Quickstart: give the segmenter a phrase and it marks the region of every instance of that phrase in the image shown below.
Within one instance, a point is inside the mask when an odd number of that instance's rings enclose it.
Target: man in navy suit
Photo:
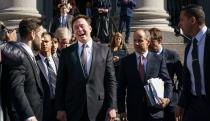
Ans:
[[[148,31],[146,30],[140,29],[135,32],[134,33],[134,44],[135,52],[126,57],[122,59],[121,64],[119,75],[118,89],[117,94],[118,100],[118,112],[120,113],[120,117],[122,121],[126,120],[126,103],[127,105],[127,116],[129,121],[162,121],[163,117],[163,108],[164,108],[169,104],[172,94],[172,82],[169,76],[167,69],[166,64],[163,58],[164,57],[159,56],[155,53],[150,52],[149,53],[148,48],[150,41],[150,35]],[[159,98],[161,99],[161,103],[160,107],[162,108],[157,108],[146,105],[148,104],[148,100],[146,98],[146,94],[144,89],[144,85],[145,85],[147,80],[151,78],[161,78],[164,82],[164,98]],[[125,97],[127,97],[127,101],[126,99]]]
[[[57,28],[61,27],[65,27],[69,29],[71,32],[71,24],[73,17],[73,15],[69,14],[69,12],[72,7],[70,4],[71,3],[67,3],[63,2],[65,3],[61,2],[63,3],[58,4],[58,7],[60,11],[60,14],[52,19],[49,26],[49,30],[52,34],[53,33],[57,30]]]
[[[118,0],[117,6],[120,7],[120,15],[119,26],[118,31],[122,33],[125,23],[126,25],[126,31],[125,42],[128,43],[130,34],[130,27],[131,19],[133,16],[133,9],[135,8],[136,4],[137,3],[133,0]]]
[[[37,64],[39,68],[40,72],[40,77],[42,84],[43,90],[44,90],[43,115],[43,121],[56,121],[56,114],[54,102],[55,91],[56,85],[56,81],[58,64],[59,62],[58,57],[52,56],[52,51],[51,53],[53,42],[52,38],[50,34],[51,33],[46,32],[42,34],[41,43],[41,48],[40,52],[36,57]]]
[[[180,20],[179,24],[184,34],[185,35],[192,39],[191,40],[187,45],[185,50],[184,65],[184,69],[183,88],[179,102],[176,111],[176,115],[177,121],[209,121],[210,107],[210,67],[209,63],[210,59],[210,30],[206,27],[205,22],[205,14],[202,7],[198,5],[189,5],[182,8],[180,15]]]
[[[59,62],[58,77],[56,88],[56,99],[57,119],[61,121],[103,121],[107,119],[110,121],[114,121],[116,116],[116,90],[117,83],[115,77],[114,68],[111,51],[107,46],[94,42],[91,37],[91,33],[90,18],[86,16],[80,15],[74,18],[72,22],[74,33],[75,31],[75,36],[78,42],[62,50],[61,53]]]
[[[165,59],[169,75],[172,80],[173,84],[173,95],[172,99],[170,103],[164,110],[164,121],[175,121],[175,109],[176,105],[178,102],[179,95],[181,90],[182,82],[182,66],[179,55],[174,51],[172,50],[163,48],[162,44],[163,40],[162,32],[158,29],[156,28],[152,28],[149,30],[151,37],[151,41],[149,46],[149,50],[156,53],[161,56]],[[175,81],[175,74],[177,78]]]

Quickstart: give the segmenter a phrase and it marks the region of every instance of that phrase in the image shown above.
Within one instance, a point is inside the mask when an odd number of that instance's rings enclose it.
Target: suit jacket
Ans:
[[[187,108],[190,103],[191,97],[192,99],[191,86],[190,73],[187,67],[187,57],[190,47],[191,43],[189,42],[186,47],[185,50],[184,64],[183,71],[183,77],[184,75],[183,80],[184,80],[183,84],[183,88],[180,99],[178,105],[184,108]],[[210,75],[209,77],[210,73],[210,63],[209,65],[210,57],[210,53],[209,55],[210,49],[210,29],[207,30],[207,31],[205,43],[204,52],[204,72],[205,86],[206,96],[208,100],[209,103],[210,101]]]
[[[93,41],[92,61],[89,76],[86,78],[81,65],[80,60],[78,53],[78,43],[74,44],[67,48],[62,50],[60,58],[58,73],[58,77],[56,91],[56,110],[65,110],[68,116],[68,120],[77,121],[81,119],[81,115],[85,111],[87,112],[89,117],[90,121],[100,121],[105,120],[105,116],[108,108],[116,108],[116,82],[113,63],[112,59],[111,50],[106,46],[97,43]]]
[[[18,45],[15,45],[23,52],[22,56],[17,56],[17,61],[18,59],[21,63],[17,65],[11,67],[8,72],[10,76],[6,77],[9,78],[9,90],[11,95],[10,98],[11,103],[10,108],[10,115],[11,121],[23,121],[28,118],[32,116],[36,117],[38,121],[42,121],[43,103],[43,92],[42,85],[40,79],[39,72],[38,68],[36,64],[31,58],[29,54],[27,53],[25,49]]]
[[[133,10],[136,6],[136,2],[133,0],[129,0],[129,3],[127,4],[124,3],[123,0],[118,0],[117,5],[119,8],[120,6],[120,16],[126,16],[133,17]]]
[[[38,56],[37,54],[36,58],[37,64],[39,68],[40,72],[40,77],[42,84],[44,92],[44,100],[43,105],[44,103],[43,110],[43,121],[55,121],[56,117],[56,114],[54,101],[54,97],[52,98],[51,96],[49,83],[49,79],[43,63],[39,54]],[[52,57],[54,61],[56,67],[56,71],[58,69],[59,61],[60,60],[56,57]],[[55,90],[56,86],[54,86],[53,87],[53,92],[55,92]],[[52,81],[53,85],[57,85],[56,84],[56,82],[53,82]]]
[[[4,121],[10,121],[10,119],[8,115],[8,108],[11,103],[10,103],[8,99],[10,94],[9,88],[8,83],[9,85],[9,80],[10,74],[8,73],[11,68],[17,65],[21,64],[21,60],[18,58],[22,58],[24,56],[22,56],[23,54],[20,49],[15,46],[14,47],[15,42],[4,42],[0,41],[1,56],[1,60],[0,64],[1,68],[0,77],[0,89],[1,102],[2,100],[1,104],[3,111],[3,118],[1,115],[1,119],[2,117]]]
[[[94,2],[94,7],[93,5],[96,15],[97,16],[101,15],[108,16],[109,18],[111,9],[112,7],[111,2],[112,1],[108,0],[103,1],[101,0],[102,1],[98,0]],[[102,14],[98,12],[98,10],[99,8],[108,9],[108,13],[106,14]]]
[[[161,118],[163,117],[163,113],[162,109],[155,109],[147,106],[147,103],[145,97],[145,92],[144,87],[146,80],[150,79],[151,78],[155,78],[160,77],[165,83],[164,87],[165,85],[164,97],[166,97],[170,99],[172,95],[172,81],[171,81],[167,70],[165,61],[164,60],[161,56],[159,56],[154,53],[149,52],[147,56],[147,60],[146,71],[145,80],[141,80],[140,77],[138,69],[137,71],[138,66],[137,62],[136,55],[135,53],[131,54],[121,60],[119,77],[118,88],[118,99],[117,97],[118,103],[118,109],[119,113],[126,112],[126,105],[124,104],[127,104],[127,110],[128,120],[131,121],[146,121],[150,120],[147,118]],[[126,98],[126,94],[127,96],[127,101]],[[127,90],[127,95],[126,93]]]
[[[161,54],[163,57],[165,59],[168,71],[169,74],[171,79],[173,80],[174,91],[180,91],[182,83],[183,83],[182,66],[179,55],[174,51],[167,49],[163,49],[162,53]],[[176,74],[178,82],[179,80],[177,87],[176,86],[174,78],[175,74]]]
[[[52,33],[54,33],[57,29],[58,28],[60,27],[60,16],[57,16],[51,20],[49,27],[49,31]],[[73,17],[72,15],[68,14],[66,19],[67,21],[67,28],[70,30],[72,30],[71,24]]]

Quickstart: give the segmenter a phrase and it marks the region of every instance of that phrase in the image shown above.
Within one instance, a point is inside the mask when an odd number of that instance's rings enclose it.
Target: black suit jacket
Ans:
[[[43,121],[55,121],[56,119],[56,114],[54,101],[54,97],[52,98],[50,94],[49,79],[46,71],[42,61],[40,55],[37,55],[36,58],[37,64],[39,68],[40,72],[40,77],[42,84],[44,92],[44,100],[43,105],[44,103],[43,110]],[[52,57],[54,61],[56,67],[56,71],[58,69],[59,61],[60,60],[56,57]],[[54,86],[53,87],[53,92],[55,92],[56,84],[56,82],[52,82]]]
[[[60,23],[60,16],[57,16],[55,17],[50,21],[49,30],[52,34],[53,33],[57,30],[58,27],[59,29]],[[73,17],[72,15],[68,14],[67,17],[67,28],[70,30],[72,30],[71,27],[72,29],[71,24]]]
[[[190,73],[187,67],[187,57],[190,47],[191,43],[188,43],[185,50],[184,64],[183,71],[183,77],[184,75],[183,79],[184,83],[183,81],[183,89],[178,105],[184,108],[187,108],[190,103],[191,97],[192,99],[191,86]],[[210,53],[209,55],[210,49],[210,30],[208,29],[207,31],[205,43],[204,52],[204,72],[205,86],[206,96],[208,100],[209,103],[210,101],[210,75],[209,77],[210,73]]]
[[[26,51],[25,49],[18,45],[17,45],[21,50],[23,52],[22,56],[17,57],[21,63],[17,65],[11,67],[8,72],[9,74],[9,85],[9,90],[11,95],[10,98],[11,103],[10,112],[10,116],[12,121],[23,121],[28,118],[32,116],[36,117],[38,121],[42,121],[43,101],[43,92],[42,85],[40,80],[39,71],[37,66],[32,60],[30,56]]]
[[[87,112],[89,117],[90,121],[100,121],[104,120],[108,108],[116,108],[116,82],[113,63],[112,58],[111,51],[108,47],[101,44],[95,43],[93,40],[93,44],[92,61],[89,76],[86,78],[83,72],[78,53],[78,43],[74,44],[67,48],[62,50],[60,58],[58,73],[58,78],[56,88],[56,106],[57,110],[65,110],[68,116],[68,120],[77,121],[81,119],[81,115],[85,111]]]
[[[1,52],[0,57],[0,94],[1,102],[0,107],[2,108],[3,114],[0,115],[3,116],[3,121],[10,121],[9,117],[8,116],[8,106],[9,102],[8,99],[9,95],[8,88],[8,77],[10,76],[8,72],[8,71],[12,66],[20,64],[20,60],[16,58],[22,55],[22,51],[21,53],[20,49],[15,46],[14,47],[14,42],[6,42],[0,41],[0,48]]]
[[[173,81],[174,91],[180,91],[183,81],[183,75],[182,71],[183,71],[182,67],[182,63],[181,63],[179,55],[174,51],[167,49],[163,49],[162,53],[161,54],[163,57],[165,59],[168,71],[170,77]],[[178,82],[178,85],[175,84],[175,82],[174,78],[175,74],[176,74]],[[179,87],[176,87],[177,86]]]
[[[146,71],[145,79],[143,82],[140,78],[140,76],[138,70],[137,71],[138,66],[136,56],[136,54],[134,53],[122,59],[120,69],[118,87],[118,109],[119,113],[126,112],[126,105],[124,104],[127,104],[127,110],[128,120],[131,121],[147,121],[149,117],[152,118],[162,118],[164,112],[160,109],[152,109],[147,106],[147,103],[145,97],[144,85],[146,81],[147,80],[151,78],[156,78],[158,77],[162,79],[165,83],[165,92],[164,96],[170,99],[172,95],[172,82],[170,79],[166,66],[166,64],[161,56],[159,56],[154,53],[149,52],[147,56],[147,60]],[[127,92],[127,101],[126,98],[126,90]]]

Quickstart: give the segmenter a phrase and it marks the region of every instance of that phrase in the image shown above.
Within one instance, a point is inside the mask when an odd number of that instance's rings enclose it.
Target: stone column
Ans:
[[[14,27],[16,28],[21,20],[21,19],[29,17],[41,17],[41,15],[40,13],[42,9],[42,0],[0,0],[0,18],[6,25],[10,27]],[[39,11],[37,8],[38,5]]]
[[[132,22],[131,25],[132,30],[134,30],[138,28],[150,28],[155,27],[160,29],[164,31],[173,31],[173,30],[169,25],[169,21],[166,19],[170,18],[165,9],[166,8],[165,5],[167,5],[165,0],[135,0],[137,4],[136,9],[134,11],[134,17]]]

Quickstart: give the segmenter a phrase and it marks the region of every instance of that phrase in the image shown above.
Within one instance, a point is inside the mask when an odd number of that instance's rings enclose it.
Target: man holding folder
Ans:
[[[150,42],[150,35],[148,31],[143,29],[140,29],[135,32],[134,33],[134,44],[135,52],[126,57],[122,59],[121,63],[120,74],[119,72],[118,93],[118,112],[120,113],[120,117],[122,121],[126,121],[126,109],[125,104],[127,104],[127,112],[128,120],[131,121],[162,121],[163,117],[163,108],[167,106],[169,104],[171,96],[172,96],[172,82],[169,76],[166,66],[166,64],[162,57],[157,55],[154,53],[148,51],[148,47]],[[147,84],[147,80],[152,78],[161,78],[164,82],[164,98],[160,98],[161,103],[160,104],[161,108],[157,108],[149,106],[148,105],[148,100],[146,97],[145,89],[144,88],[145,84]],[[127,96],[127,100],[125,102],[125,100],[126,95]],[[126,92],[127,89],[127,94]]]

